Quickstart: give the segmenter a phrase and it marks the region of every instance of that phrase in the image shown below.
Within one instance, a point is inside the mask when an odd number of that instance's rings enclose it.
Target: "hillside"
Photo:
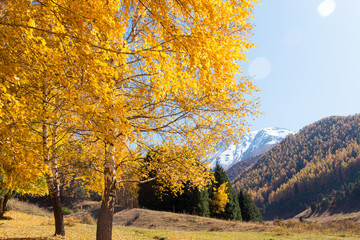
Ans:
[[[237,239],[281,239],[285,240],[298,239],[310,239],[314,240],[325,239],[358,239],[359,233],[358,222],[360,215],[351,215],[352,220],[346,220],[351,216],[339,216],[341,222],[325,216],[321,216],[321,222],[311,223],[313,219],[309,219],[305,222],[301,222],[297,219],[293,219],[285,221],[272,222],[268,222],[264,224],[257,223],[221,220],[196,216],[166,212],[154,211],[142,209],[132,209],[130,210],[121,210],[116,213],[114,217],[114,222],[113,235],[114,239],[135,240],[160,239],[173,240],[177,239],[188,240],[196,239],[200,240]],[[6,219],[0,219],[0,239],[44,239],[53,240],[64,239],[64,237],[58,236],[53,236],[53,227],[54,221],[51,213],[31,204],[25,203],[12,199],[10,202],[11,211],[6,212]],[[93,221],[85,220],[89,214],[95,216],[100,204],[99,202],[84,202],[76,206],[81,208],[76,212],[65,216],[66,239],[95,239],[96,227],[95,220],[90,217]]]
[[[253,157],[242,160],[238,162],[227,170],[226,172],[228,176],[230,181],[234,180],[240,173],[244,172],[246,168],[247,168],[256,162],[261,156],[262,155],[254,157]]]
[[[264,224],[248,222],[234,221],[230,221],[191,215],[134,208],[135,209],[126,209],[116,208],[114,216],[114,239],[126,239],[137,240],[154,239],[219,239],[244,239],[244,234],[247,239],[263,239],[273,238],[277,233],[269,233],[274,231],[274,227],[270,224]],[[52,237],[54,220],[52,214],[46,210],[35,205],[23,202],[16,199],[11,199],[9,204],[10,210],[6,212],[5,219],[0,219],[0,239],[65,239],[62,237]],[[74,206],[78,209],[70,214],[65,216],[66,239],[95,239],[96,218],[100,207],[100,202],[85,201]]]
[[[331,117],[323,119],[304,128],[294,135],[290,135],[265,154],[254,164],[238,176],[233,182],[236,189],[247,189],[258,205],[262,207],[266,217],[271,218],[276,216],[291,217],[311,206],[315,212],[324,209],[339,209],[349,201],[360,198],[360,115],[346,117]]]

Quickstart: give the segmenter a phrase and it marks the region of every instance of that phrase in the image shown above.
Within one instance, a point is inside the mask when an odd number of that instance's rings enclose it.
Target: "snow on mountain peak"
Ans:
[[[238,162],[244,159],[257,156],[262,154],[269,150],[270,148],[290,134],[294,133],[284,128],[272,127],[265,128],[255,131],[251,132],[243,137],[238,144],[232,145],[228,145],[224,143],[221,143],[216,146],[217,150],[214,155],[206,160],[210,162],[211,167],[215,167],[217,161],[226,170]]]

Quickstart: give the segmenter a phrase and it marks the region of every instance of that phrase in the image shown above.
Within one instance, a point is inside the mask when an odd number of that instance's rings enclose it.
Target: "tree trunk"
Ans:
[[[53,177],[49,176],[47,176],[47,183],[49,191],[52,204],[55,221],[55,235],[59,235],[63,236],[65,235],[64,222],[61,206],[60,197],[60,193],[58,185]]]
[[[104,179],[105,183],[104,190],[101,207],[98,218],[97,223],[97,229],[96,240],[112,240],[112,232],[113,216],[115,203],[116,185],[115,164],[114,153],[115,149],[113,144],[108,144],[105,147],[105,156],[104,175]]]
[[[4,198],[1,198],[0,201],[0,219],[2,219],[4,214],[3,208],[4,204]]]
[[[63,214],[62,214],[60,198],[60,193],[58,177],[57,166],[56,156],[54,152],[52,158],[50,158],[48,128],[44,120],[43,125],[43,144],[44,162],[51,172],[46,174],[47,185],[51,199],[54,214],[55,222],[55,236],[58,235],[64,236],[65,234]],[[56,138],[54,137],[55,141],[56,143]]]
[[[4,196],[1,200],[0,198],[0,219],[4,217],[3,216],[6,210],[7,203],[10,197],[11,193],[9,190]]]
[[[51,196],[54,214],[55,220],[55,235],[59,235],[63,236],[65,235],[64,224],[63,213],[62,213],[60,197],[60,187],[58,170],[58,166],[57,145],[57,126],[55,126],[53,130],[52,147],[52,152],[51,165],[53,189],[54,189],[53,194],[49,196]]]

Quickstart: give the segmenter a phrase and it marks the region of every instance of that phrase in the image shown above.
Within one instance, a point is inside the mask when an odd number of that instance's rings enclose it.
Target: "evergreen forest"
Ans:
[[[262,216],[259,210],[251,199],[251,196],[242,190],[237,194],[232,187],[230,183],[227,175],[222,167],[218,163],[214,170],[214,179],[210,185],[201,189],[195,187],[185,186],[181,193],[174,193],[169,189],[163,189],[160,183],[155,180],[155,181],[144,183],[139,186],[138,199],[140,207],[154,210],[165,211],[170,211],[180,213],[193,214],[206,217],[211,217],[228,220],[232,220],[255,221],[262,222]]]

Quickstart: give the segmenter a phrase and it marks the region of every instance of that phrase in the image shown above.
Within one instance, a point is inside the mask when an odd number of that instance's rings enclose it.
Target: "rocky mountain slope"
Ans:
[[[293,134],[293,132],[282,128],[273,127],[271,128],[266,128],[256,131],[251,132],[240,140],[238,144],[234,144],[230,145],[223,143],[219,144],[216,148],[217,150],[213,156],[206,160],[210,162],[212,167],[215,167],[217,160],[221,166],[226,170],[227,170],[234,165],[240,161],[248,158],[255,157],[261,155],[270,149],[276,144],[290,134]]]

